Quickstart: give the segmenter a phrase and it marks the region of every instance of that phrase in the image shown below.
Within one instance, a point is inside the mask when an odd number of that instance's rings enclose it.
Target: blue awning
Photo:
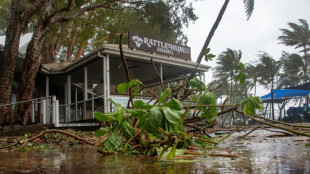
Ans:
[[[310,92],[310,90],[305,90],[289,89],[277,89],[273,90],[273,97],[274,99],[287,98],[301,96],[305,96],[309,94]],[[268,94],[261,97],[260,98],[264,100],[269,99],[271,99],[271,93]]]

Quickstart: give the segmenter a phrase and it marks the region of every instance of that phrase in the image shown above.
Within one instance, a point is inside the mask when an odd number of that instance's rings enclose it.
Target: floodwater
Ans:
[[[94,174],[99,173],[119,174],[122,173],[164,173],[172,174],[187,173],[278,173],[282,174],[289,173],[310,173],[310,155],[309,138],[303,137],[288,137],[268,138],[265,136],[273,133],[268,133],[264,130],[257,130],[245,138],[235,138],[245,132],[238,133],[222,142],[219,147],[207,152],[222,153],[229,153],[241,156],[243,157],[234,159],[219,157],[192,157],[182,161],[176,162],[166,162],[156,163],[150,159],[143,158],[118,154],[109,155],[105,156],[96,152],[96,149],[86,145],[81,145],[62,148],[50,148],[42,150],[23,152],[25,153],[15,152],[0,152],[0,173],[88,173]]]

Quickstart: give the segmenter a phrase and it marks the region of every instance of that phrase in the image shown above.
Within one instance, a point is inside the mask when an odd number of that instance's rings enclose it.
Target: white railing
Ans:
[[[49,97],[44,97],[28,100],[17,102],[13,102],[10,104],[0,105],[0,109],[2,107],[10,107],[14,110],[15,110],[15,106],[18,104],[31,102],[32,107],[31,116],[31,122],[40,122],[44,124],[51,123],[53,123],[55,127],[58,127],[59,123],[59,102],[60,101],[56,100],[56,96],[47,96]],[[38,117],[35,116],[37,115]]]

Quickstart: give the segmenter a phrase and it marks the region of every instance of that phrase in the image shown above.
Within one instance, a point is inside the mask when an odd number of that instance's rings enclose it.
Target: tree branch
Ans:
[[[59,22],[66,22],[76,18],[80,16],[86,12],[94,10],[100,8],[108,9],[113,10],[121,10],[124,8],[112,8],[111,5],[116,1],[109,0],[102,4],[94,5],[82,8],[77,11],[67,15],[61,16],[56,16],[52,18],[50,23],[53,24]],[[118,0],[117,2],[119,2]]]

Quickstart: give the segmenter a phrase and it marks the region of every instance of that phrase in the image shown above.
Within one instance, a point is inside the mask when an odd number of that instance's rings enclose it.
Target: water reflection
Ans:
[[[293,140],[301,137],[265,138],[266,131],[261,130],[256,132],[255,137],[243,139],[237,139],[237,135],[226,140],[220,145],[220,149],[227,149],[234,154],[244,157],[239,159],[234,159],[214,157],[195,157],[195,162],[190,162],[193,158],[189,158],[180,163],[176,162],[156,163],[150,159],[138,157],[132,157],[120,154],[105,156],[96,152],[96,149],[88,146],[81,146],[67,147],[60,149],[53,148],[37,151],[31,151],[23,153],[11,152],[0,152],[0,173],[93,173],[109,173],[113,174],[128,173],[166,173],[170,174],[181,173],[281,173],[310,173],[310,148],[305,146],[308,141],[300,141],[294,142]],[[218,152],[215,148],[214,152]]]

